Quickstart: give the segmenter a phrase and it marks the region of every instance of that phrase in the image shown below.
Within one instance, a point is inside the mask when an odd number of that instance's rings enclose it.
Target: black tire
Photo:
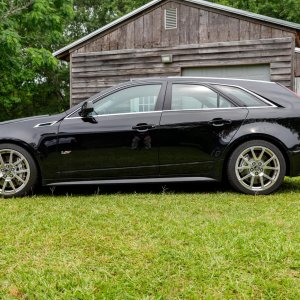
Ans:
[[[36,164],[31,155],[23,148],[17,145],[11,144],[0,144],[0,197],[6,198],[19,197],[25,196],[28,194],[32,194],[38,178],[38,173]]]
[[[276,146],[269,142],[262,140],[253,140],[244,143],[235,149],[228,160],[227,171],[228,180],[232,187],[238,191],[246,194],[257,195],[266,195],[272,193],[278,189],[282,183],[286,174],[286,163],[283,154]]]

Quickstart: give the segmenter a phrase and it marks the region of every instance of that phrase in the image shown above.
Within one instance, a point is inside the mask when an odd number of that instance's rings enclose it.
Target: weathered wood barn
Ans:
[[[70,63],[71,95],[71,104],[73,105],[106,88],[133,78],[160,76],[182,76],[231,77],[249,79],[276,81],[295,91],[297,86],[300,93],[300,49],[300,25],[200,0],[154,0],[146,5],[67,46],[54,53],[55,56]]]

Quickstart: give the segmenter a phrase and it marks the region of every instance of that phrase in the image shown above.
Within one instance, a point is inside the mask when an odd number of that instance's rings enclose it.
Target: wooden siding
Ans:
[[[180,76],[182,68],[189,67],[238,65],[259,64],[270,64],[271,80],[281,83],[290,88],[293,88],[293,63],[295,40],[292,38],[277,38],[275,39],[268,39],[228,42],[209,43],[201,45],[197,44],[182,46],[176,46],[161,48],[137,49],[133,52],[130,50],[123,50],[107,51],[91,53],[72,53],[72,60],[71,74],[72,86],[72,103],[76,104],[81,101],[104,89],[125,81],[135,78],[159,76]],[[173,54],[173,64],[161,64],[161,54]],[[181,36],[180,39],[187,39],[187,36]],[[192,37],[189,36],[187,40],[191,41]]]
[[[278,28],[274,25],[253,20],[220,11],[210,10],[200,5],[195,5],[184,3],[180,1],[170,1],[151,10],[145,11],[144,14],[130,20],[126,23],[120,25],[108,32],[92,39],[79,48],[76,52],[82,53],[129,49],[148,49],[162,47],[169,47],[181,45],[236,41],[263,39],[287,37],[291,37],[295,38],[295,32],[290,31]],[[165,30],[164,25],[164,14],[165,8],[177,8],[178,12],[178,29]]]
[[[300,77],[300,53],[296,53],[295,56],[295,75],[296,77]]]

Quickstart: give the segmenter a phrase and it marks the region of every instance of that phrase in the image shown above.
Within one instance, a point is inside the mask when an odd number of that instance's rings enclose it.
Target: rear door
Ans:
[[[173,82],[168,85],[165,104],[160,124],[160,150],[159,154],[160,164],[160,172],[161,176],[201,176],[214,177],[215,171],[215,164],[220,158],[223,152],[247,116],[248,112],[247,108],[240,107],[227,97],[210,86],[191,82],[192,83]]]

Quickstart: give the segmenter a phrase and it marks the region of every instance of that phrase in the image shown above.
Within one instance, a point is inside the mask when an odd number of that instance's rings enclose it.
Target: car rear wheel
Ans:
[[[285,160],[280,150],[274,145],[268,142],[261,140],[254,140],[242,144],[233,152],[228,162],[227,174],[229,182],[237,191],[249,194],[269,194],[277,190],[282,183],[286,172],[286,165]]]
[[[27,194],[32,191],[37,181],[37,170],[36,165],[30,154],[24,149],[16,145],[12,144],[1,144],[0,147],[0,196],[7,198],[14,197],[23,196]]]

